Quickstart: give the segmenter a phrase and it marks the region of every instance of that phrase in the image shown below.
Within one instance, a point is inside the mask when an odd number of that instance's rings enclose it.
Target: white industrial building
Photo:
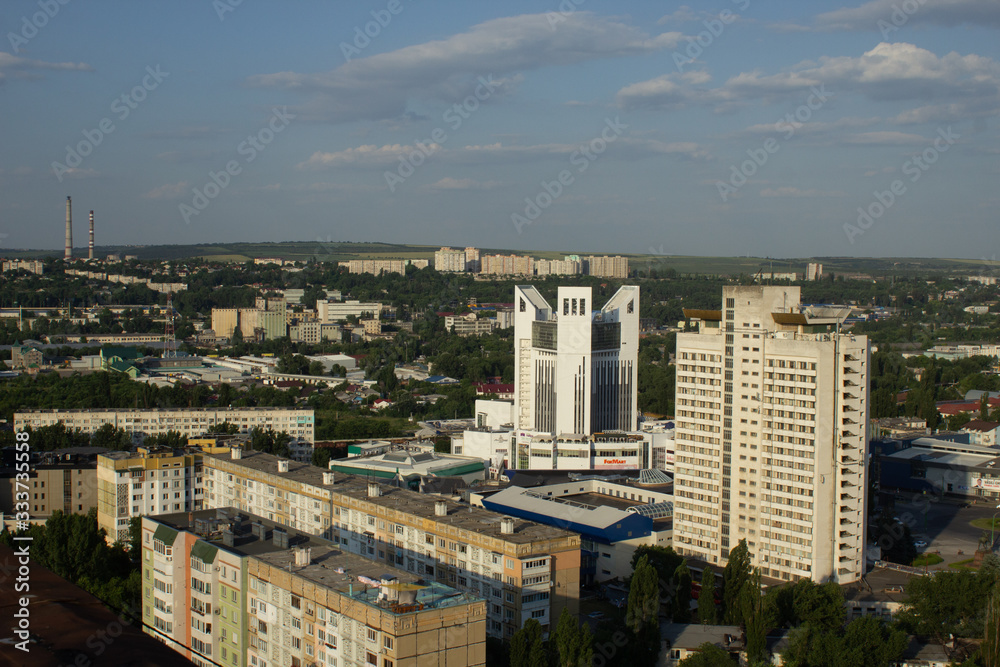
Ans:
[[[685,311],[685,316],[698,323],[698,332],[677,334],[674,548],[681,554],[716,564],[726,563],[730,549],[746,538],[753,564],[766,576],[787,581],[802,578],[846,584],[861,579],[865,566],[868,418],[869,343],[866,337],[840,333],[840,324],[850,310],[800,306],[799,287],[724,286],[722,310]]]

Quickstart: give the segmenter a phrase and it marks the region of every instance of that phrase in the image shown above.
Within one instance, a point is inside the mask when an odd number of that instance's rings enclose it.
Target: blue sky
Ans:
[[[996,259],[999,234],[1000,3],[990,0],[877,0],[861,3],[719,0],[713,3],[603,2],[599,0],[485,3],[388,0],[349,3],[315,2],[9,0],[0,7],[0,248],[61,248],[66,196],[73,196],[76,247],[85,246],[87,211],[95,210],[98,243],[138,244],[300,240],[380,241],[506,248],[701,255],[822,256],[939,256]]]

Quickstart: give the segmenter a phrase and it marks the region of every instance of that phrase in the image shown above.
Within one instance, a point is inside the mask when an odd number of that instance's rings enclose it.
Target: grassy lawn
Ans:
[[[973,567],[972,564],[974,560],[973,557],[965,560],[950,564],[949,567],[959,570],[968,570],[977,571],[977,568]]]
[[[918,556],[911,564],[914,567],[932,566],[940,563],[944,560],[940,555],[931,553],[926,553]]]
[[[994,518],[983,518],[975,519],[969,523],[974,527],[986,530],[1000,530],[1000,517]]]

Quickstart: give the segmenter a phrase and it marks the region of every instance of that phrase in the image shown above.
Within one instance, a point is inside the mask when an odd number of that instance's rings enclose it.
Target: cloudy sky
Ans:
[[[239,241],[379,241],[505,248],[700,255],[997,257],[1000,238],[1000,3],[993,0],[874,0],[862,4],[750,0],[674,3],[585,0],[485,3],[403,0],[317,2],[5,0],[0,15],[0,248],[61,248],[66,196],[73,196],[76,246],[84,245],[88,210],[96,210],[99,243],[185,243]]]

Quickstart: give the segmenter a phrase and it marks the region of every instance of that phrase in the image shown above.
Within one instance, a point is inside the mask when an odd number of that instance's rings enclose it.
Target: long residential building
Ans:
[[[685,310],[686,317],[698,322],[698,332],[677,334],[674,548],[681,554],[721,565],[727,561],[730,550],[745,538],[754,564],[765,576],[785,580],[810,579],[844,584],[860,580],[865,568],[868,418],[869,343],[866,337],[838,333],[850,309],[800,306],[800,287],[724,286],[722,310]]]
[[[580,537],[568,531],[523,520],[505,518],[483,509],[434,498],[410,490],[283,459],[257,451],[234,450],[229,454],[204,455],[204,503],[206,508],[234,507],[291,528],[339,542],[342,549],[483,597],[488,601],[487,634],[508,638],[530,618],[536,619],[546,630],[552,628],[563,607],[578,613],[580,564]]]
[[[486,601],[449,586],[347,551],[339,543],[285,527],[259,516],[242,514],[233,508],[166,515],[142,520],[142,614],[144,630],[201,667],[276,667],[280,666],[381,667],[415,667],[419,665],[486,665]]]
[[[212,426],[227,423],[238,427],[240,432],[248,432],[256,427],[263,429],[271,428],[276,432],[286,432],[294,442],[315,442],[315,418],[313,409],[274,407],[221,407],[217,408],[84,409],[43,409],[22,411],[14,413],[14,428],[18,431],[27,427],[36,428],[62,423],[70,430],[93,433],[106,423],[131,433],[134,441],[140,444],[145,437],[175,431],[188,438],[204,434]]]

